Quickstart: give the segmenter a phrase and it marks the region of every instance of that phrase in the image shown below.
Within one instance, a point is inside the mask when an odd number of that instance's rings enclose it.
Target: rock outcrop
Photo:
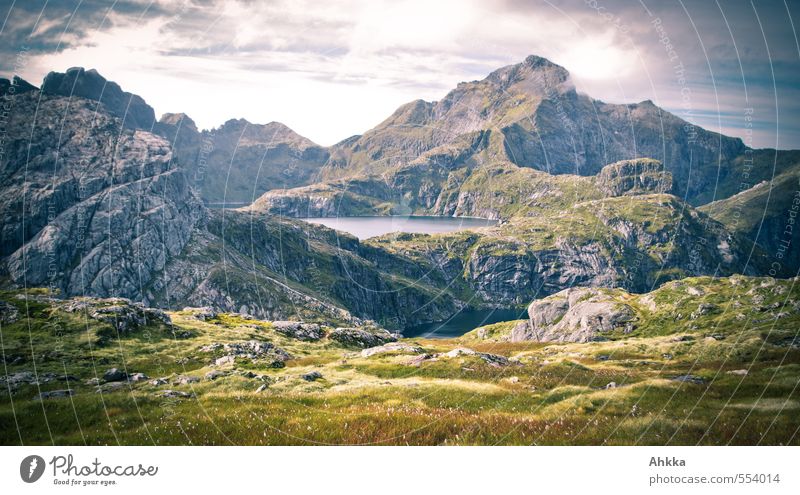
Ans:
[[[635,328],[635,311],[630,306],[620,303],[613,291],[584,288],[572,288],[533,302],[528,306],[529,322],[528,327],[515,327],[511,334],[511,341],[572,342],[587,342],[605,339],[604,335],[615,331],[630,332]]]
[[[672,189],[672,176],[665,168],[661,161],[643,158],[642,159],[624,160],[603,167],[596,178],[599,188],[608,196],[612,197],[625,195],[640,194],[667,193]]]

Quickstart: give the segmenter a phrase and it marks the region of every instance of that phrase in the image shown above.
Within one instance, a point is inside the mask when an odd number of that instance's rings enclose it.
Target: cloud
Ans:
[[[324,145],[371,128],[403,103],[418,98],[437,100],[460,81],[479,79],[500,66],[518,62],[531,53],[544,56],[570,69],[578,89],[600,99],[619,103],[650,99],[670,110],[680,110],[682,87],[690,86],[695,122],[740,136],[742,107],[757,106],[759,121],[753,144],[759,146],[800,147],[799,85],[800,61],[788,16],[798,14],[779,2],[754,8],[746,1],[715,3],[560,0],[519,1],[505,0],[340,0],[335,2],[278,0],[269,2],[207,0],[88,2],[53,1],[16,3],[0,36],[5,51],[1,68],[8,73],[14,70],[36,83],[49,71],[77,65],[97,68],[102,74],[143,97],[160,112],[185,111],[203,127],[217,126],[229,118],[243,117],[255,122],[280,121]],[[11,62],[22,43],[31,48],[24,68]],[[679,75],[664,43],[665,35],[683,68]],[[660,30],[652,21],[660,19]]]

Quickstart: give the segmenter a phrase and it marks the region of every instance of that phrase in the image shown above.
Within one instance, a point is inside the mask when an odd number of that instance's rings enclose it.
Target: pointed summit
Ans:
[[[523,62],[503,67],[489,74],[485,80],[503,90],[513,87],[525,93],[540,96],[544,96],[553,91],[561,92],[575,88],[570,81],[570,74],[565,68],[546,59],[535,55],[530,55]]]
[[[140,96],[126,92],[116,83],[105,78],[94,69],[86,70],[82,67],[74,67],[68,69],[65,73],[51,72],[46,76],[42,84],[42,93],[70,97],[81,97],[103,103],[111,113],[123,120],[126,127],[150,130],[155,122],[155,111]]]

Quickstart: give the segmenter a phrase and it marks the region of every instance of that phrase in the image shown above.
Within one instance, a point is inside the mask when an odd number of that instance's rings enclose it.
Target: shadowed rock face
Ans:
[[[122,120],[125,127],[133,129],[138,129],[152,130],[155,123],[155,115],[153,110],[140,96],[123,91],[119,85],[114,82],[107,80],[94,69],[86,70],[80,66],[68,69],[65,73],[51,72],[45,78],[42,85],[42,93],[70,97],[80,97],[102,103],[111,113]]]
[[[663,163],[657,160],[643,158],[632,160],[626,160],[605,166],[596,177],[598,187],[608,196],[617,196],[637,194],[662,193],[670,192],[672,185],[672,175],[666,171]]]

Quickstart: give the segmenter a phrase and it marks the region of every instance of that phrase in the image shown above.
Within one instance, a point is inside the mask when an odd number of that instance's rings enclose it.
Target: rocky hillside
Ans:
[[[754,186],[724,200],[716,201],[700,208],[701,210],[725,225],[730,231],[756,242],[770,257],[772,261],[768,272],[774,276],[795,277],[800,270],[800,228],[797,223],[800,210],[800,153],[796,153],[789,161],[793,164],[785,171],[768,180],[764,180]],[[769,166],[775,158],[774,154],[764,150],[756,155],[760,166]]]
[[[0,445],[51,445],[189,445],[384,444],[390,445],[509,444],[650,445],[679,444],[797,444],[798,403],[795,399],[800,348],[797,280],[780,281],[734,277],[727,279],[688,279],[639,297],[619,291],[569,291],[569,308],[559,322],[544,323],[553,334],[550,342],[511,341],[510,334],[523,321],[480,328],[459,339],[403,339],[370,325],[345,326],[329,321],[312,322],[267,320],[197,306],[161,312],[123,299],[57,298],[42,290],[0,292],[0,323],[4,340],[0,382]],[[613,303],[628,309],[624,325],[607,331],[599,318],[580,318],[595,305]],[[592,342],[560,342],[574,324],[580,330],[585,324]]]
[[[366,241],[388,251],[432,266],[447,279],[466,284],[479,300],[500,306],[527,304],[529,300],[575,286],[622,287],[633,292],[645,292],[669,280],[707,274],[757,273],[764,268],[764,257],[759,253],[751,257],[741,242],[721,225],[673,196],[659,194],[581,201],[566,209],[543,210],[539,216],[514,218],[497,226],[473,232],[434,235],[412,234],[379,237]]]
[[[404,324],[442,319],[464,305],[446,292],[433,304],[427,304],[445,283],[397,261],[400,272],[380,268],[367,258],[376,250],[371,247],[365,252],[356,239],[340,236],[328,229],[278,219],[253,212],[215,211],[205,209],[182,168],[177,166],[170,145],[164,138],[143,130],[126,127],[121,118],[91,99],[41,94],[18,81],[7,96],[11,112],[6,134],[7,151],[0,162],[3,189],[0,202],[3,284],[13,287],[46,287],[65,296],[125,297],[154,306],[207,305],[267,318],[319,318],[348,323],[374,318],[393,328],[403,328]]]
[[[670,282],[653,291],[642,294],[632,294],[624,290],[581,287],[569,288],[544,298],[533,301],[528,308],[529,320],[501,323],[478,329],[463,337],[464,341],[481,340],[517,342],[596,342],[682,333],[688,334],[682,341],[689,342],[701,337],[717,340],[726,339],[726,331],[736,328],[762,326],[772,327],[779,334],[786,330],[794,328],[800,316],[800,289],[797,278],[784,280],[734,276],[723,278],[699,277]]]
[[[491,164],[501,160],[554,174],[596,175],[605,164],[621,160],[648,157],[662,161],[674,179],[671,192],[696,206],[735,193],[745,167],[749,177],[759,180],[769,178],[770,170],[746,167],[746,155],[749,151],[739,139],[726,137],[692,125],[648,101],[628,105],[609,104],[576,92],[567,70],[541,57],[531,56],[521,63],[499,69],[480,81],[462,83],[438,102],[415,101],[400,108],[383,123],[363,135],[351,138],[334,147],[330,163],[323,170],[322,177],[328,179],[358,176],[378,176],[421,159],[428,152],[438,159],[425,161],[439,168],[442,175],[481,162]],[[402,193],[413,193],[412,189],[403,189]],[[462,151],[451,153],[453,146]]]
[[[78,67],[68,69],[65,73],[51,72],[44,79],[41,89],[45,95],[83,98],[100,104],[112,115],[121,119],[125,128],[148,131],[168,139],[176,164],[186,171],[192,185],[206,203],[249,203],[269,189],[290,188],[309,183],[311,179],[328,160],[328,151],[279,123],[274,122],[264,125],[250,123],[242,119],[232,119],[216,129],[199,131],[193,121],[184,114],[165,114],[157,122],[154,110],[140,96],[123,91],[117,83],[107,80],[94,69],[88,70]]]
[[[175,156],[206,203],[215,204],[248,204],[268,190],[290,188],[309,183],[327,161],[329,156],[326,150],[296,133],[281,123],[273,122],[263,125],[251,123],[243,119],[232,119],[215,129],[198,131],[194,122],[185,114],[165,114],[156,126],[156,131],[172,144]]]

